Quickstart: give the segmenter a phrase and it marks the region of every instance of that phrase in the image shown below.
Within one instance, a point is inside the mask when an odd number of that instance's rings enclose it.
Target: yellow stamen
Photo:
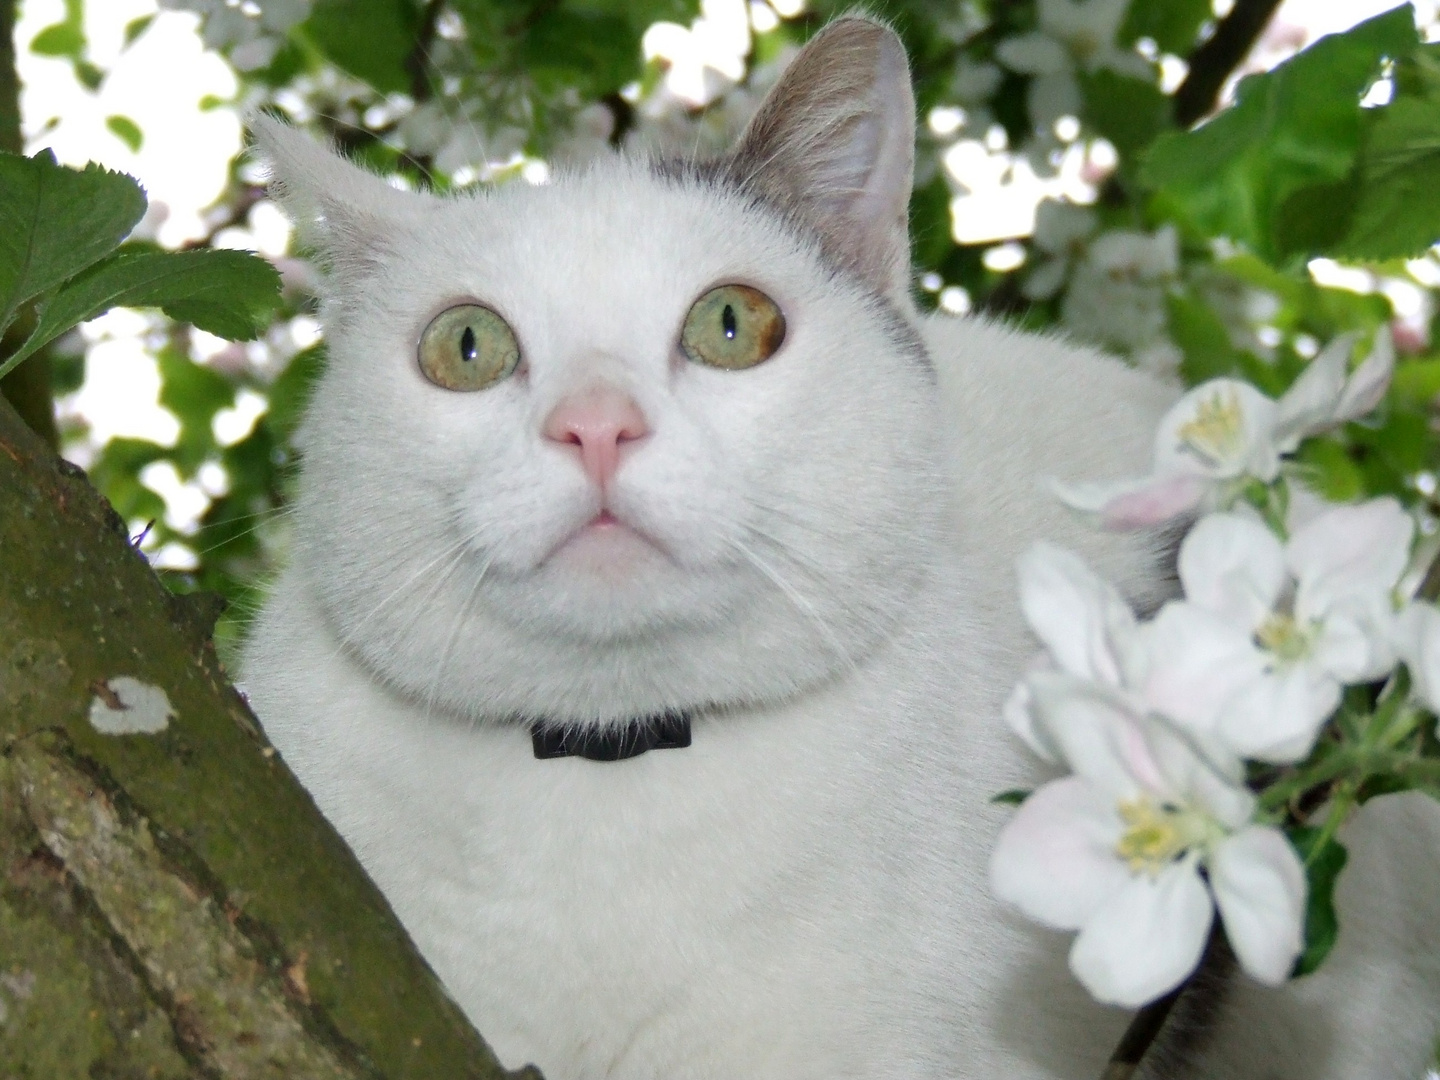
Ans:
[[[1116,844],[1116,852],[1127,864],[1133,873],[1145,872],[1152,877],[1190,849],[1206,845],[1214,838],[1219,826],[1203,813],[1170,804],[1158,804],[1148,797],[1142,796],[1135,799],[1122,801],[1117,808],[1126,829]]]
[[[1284,662],[1292,662],[1302,659],[1309,653],[1314,637],[1314,624],[1302,626],[1292,615],[1273,613],[1264,620],[1254,634],[1258,644]]]
[[[1244,417],[1238,395],[1232,388],[1215,391],[1214,396],[1198,401],[1194,418],[1182,425],[1177,433],[1181,442],[1208,463],[1217,464],[1238,457],[1244,450]]]

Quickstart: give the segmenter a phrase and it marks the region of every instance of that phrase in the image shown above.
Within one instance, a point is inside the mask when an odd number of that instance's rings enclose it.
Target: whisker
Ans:
[[[329,659],[333,660],[347,648],[355,644],[359,631],[405,590],[442,560],[449,557],[450,562],[441,573],[435,576],[406,621],[399,631],[399,637],[403,638],[425,610],[428,599],[436,593],[449,577],[462,563],[467,552],[467,540],[461,538],[442,550],[440,554],[422,566],[378,603],[362,618],[357,620],[349,631],[337,633],[339,645]]]
[[[828,644],[849,670],[855,671],[856,664],[808,599],[796,589],[746,545],[732,538],[730,542],[735,549],[746,558],[784,594],[797,610],[814,624]]]
[[[453,649],[458,639],[459,633],[466,620],[494,559],[494,554],[482,565],[465,600],[460,607],[448,636],[439,661],[435,667],[425,701],[424,709],[427,715],[433,715],[441,683]]]

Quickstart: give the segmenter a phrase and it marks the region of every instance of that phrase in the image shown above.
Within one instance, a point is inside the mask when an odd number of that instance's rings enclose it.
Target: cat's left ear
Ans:
[[[383,179],[355,165],[305,133],[265,114],[255,114],[247,120],[257,148],[270,173],[270,190],[295,225],[302,241],[319,255],[331,277],[343,280],[362,276],[382,264],[396,221],[422,212],[425,197],[393,188]]]
[[[764,101],[729,158],[731,176],[800,216],[820,232],[827,251],[881,290],[908,297],[910,282],[908,209],[912,186],[915,127],[915,110],[905,49],[894,31],[870,19],[851,16],[832,21],[805,46]]]

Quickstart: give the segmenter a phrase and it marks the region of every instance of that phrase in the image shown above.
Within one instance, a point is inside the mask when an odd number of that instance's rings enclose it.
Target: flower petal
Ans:
[[[1261,677],[1232,697],[1222,712],[1219,721],[1219,734],[1227,746],[1243,757],[1279,764],[1300,761],[1308,755],[1324,722],[1340,702],[1340,685],[1333,677],[1314,665],[1298,662]]]
[[[1096,52],[1086,65],[1087,69],[1092,71],[1103,68],[1123,76],[1154,82],[1155,66],[1136,52],[1120,48],[1107,48]]]
[[[1214,910],[1211,897],[1199,875],[1193,855],[1172,864],[1153,877],[1137,875],[1104,902],[1085,925],[1070,951],[1070,968],[1089,992],[1102,1002],[1135,1009],[1176,987],[1197,966],[1212,924]]]
[[[1064,284],[1069,271],[1069,261],[1065,258],[1049,258],[1039,263],[1022,283],[1021,292],[1027,298],[1033,300],[1047,299],[1059,292]]]
[[[1303,947],[1307,885],[1303,865],[1288,840],[1274,827],[1251,826],[1233,834],[1218,846],[1208,864],[1209,878],[1228,938],[1243,968],[1256,980],[1276,987],[1285,981]]]
[[[1279,457],[1274,440],[1277,404],[1246,381],[1220,377],[1201,384],[1183,395],[1161,419],[1155,442],[1155,472],[1163,474],[1188,473],[1222,480],[1251,475],[1268,483],[1278,474]]]
[[[1042,251],[1055,255],[1064,256],[1070,254],[1077,243],[1095,231],[1098,223],[1096,212],[1091,208],[1052,198],[1045,198],[1037,205],[1034,235],[1034,242]]]
[[[1157,617],[1140,629],[1130,663],[1132,688],[1151,708],[1201,739],[1212,738],[1218,731],[1219,717],[1231,698],[1263,676],[1267,662],[1248,631],[1214,613],[1185,602],[1172,601],[1163,606]]]
[[[1163,775],[1145,743],[1134,706],[1116,690],[1066,674],[1038,672],[1027,680],[1034,696],[1032,711],[1040,730],[1074,772],[1117,800],[1132,798],[1146,790],[1157,791],[1164,787]]]
[[[1344,685],[1380,679],[1394,667],[1397,657],[1394,647],[1394,614],[1378,604],[1369,610],[1333,611],[1327,616],[1311,649],[1309,661]]]
[[[1040,132],[1050,132],[1056,120],[1067,115],[1074,116],[1082,111],[1083,100],[1079,85],[1068,67],[1062,70],[1037,74],[1031,81],[1027,91],[1026,103],[1032,123]]]
[[[1123,827],[1114,800],[1079,778],[1069,777],[1045,784],[1027,798],[1001,832],[990,861],[990,885],[995,895],[1035,920],[1056,929],[1075,930],[1084,925],[1098,906],[1131,878],[1128,870],[1115,851]]]
[[[1059,754],[1035,718],[1033,693],[1023,677],[1014,688],[1002,707],[1002,716],[1008,727],[1040,757],[1050,764],[1058,764]]]
[[[1186,601],[1230,621],[1246,632],[1251,631],[1271,612],[1287,580],[1284,550],[1279,540],[1260,522],[1248,516],[1227,513],[1209,515],[1196,524],[1186,537],[1179,552],[1178,567]]]
[[[1063,670],[1080,677],[1117,685],[1121,682],[1121,652],[1132,641],[1136,627],[1133,613],[1117,591],[1096,575],[1078,555],[1042,540],[1032,545],[1017,561],[1021,604],[1028,623]]]
[[[1410,672],[1414,694],[1431,712],[1440,711],[1440,611],[1433,603],[1417,601],[1408,605],[1397,618],[1395,625],[1395,646]]]
[[[1183,473],[1172,473],[1113,483],[1088,483],[1064,484],[1058,481],[1051,481],[1051,488],[1061,500],[1074,509],[1099,514],[1103,527],[1117,531],[1126,531],[1157,525],[1187,514],[1201,504],[1211,486],[1203,478]]]
[[[1357,419],[1372,411],[1383,398],[1390,385],[1395,359],[1393,340],[1388,326],[1383,326],[1377,331],[1371,352],[1348,379],[1335,409],[1335,421],[1342,422]]]
[[[1012,70],[1026,74],[1038,75],[1051,74],[1068,70],[1070,66],[1069,57],[1062,45],[1052,37],[1039,32],[1032,32],[1000,41],[995,50],[996,58]]]
[[[1388,605],[1390,594],[1407,566],[1415,522],[1393,497],[1381,497],[1355,505],[1333,507],[1296,532],[1286,547],[1286,560],[1297,579],[1296,616],[1305,619],[1321,617],[1339,603],[1357,601],[1366,606]]]
[[[1240,758],[1217,744],[1206,746],[1201,741],[1186,737],[1184,732],[1150,717],[1145,723],[1147,743],[1164,777],[1167,788],[1177,802],[1201,809],[1224,826],[1232,829],[1249,823],[1254,816],[1257,799],[1244,785],[1245,775],[1244,764]]]
[[[1293,450],[1303,437],[1331,425],[1334,421],[1335,409],[1345,385],[1348,362],[1357,335],[1350,333],[1335,338],[1312,360],[1277,403],[1276,439],[1284,451]]]

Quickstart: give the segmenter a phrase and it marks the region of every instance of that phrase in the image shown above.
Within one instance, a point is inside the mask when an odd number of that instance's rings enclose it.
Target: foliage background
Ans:
[[[1390,492],[1423,509],[1435,498],[1440,355],[1431,338],[1440,266],[1430,242],[1440,236],[1440,51],[1408,7],[1317,43],[1274,71],[1233,85],[1258,50],[1287,51],[1286,29],[1271,24],[1278,0],[891,0],[873,8],[900,30],[912,55],[921,123],[912,214],[917,296],[923,307],[979,313],[1064,332],[1188,383],[1236,372],[1277,394],[1331,337],[1391,325],[1403,358],[1381,420],[1309,442],[1301,454],[1314,486],[1335,498]],[[581,0],[164,0],[199,17],[204,40],[235,72],[234,95],[205,103],[214,110],[274,109],[327,137],[395,182],[450,190],[480,183],[530,183],[614,149],[684,155],[717,151],[736,133],[797,45],[847,3],[812,0]],[[159,404],[175,418],[168,437],[104,437],[73,404],[88,367],[105,364],[101,333],[74,333],[26,365],[60,404],[58,440],[111,500],[176,590],[218,590],[233,604],[218,630],[222,650],[234,644],[286,542],[285,514],[296,463],[295,434],[307,388],[324,359],[311,311],[312,270],[286,243],[255,165],[238,156],[193,248],[268,241],[287,286],[282,314],[261,342],[231,346],[156,315],[127,316],[159,364]],[[80,87],[102,92],[108,79],[86,42],[84,0],[64,0],[63,15],[28,42],[30,51],[68,63]],[[976,194],[998,183],[1033,193],[1008,218]],[[117,112],[105,124],[134,149],[158,135]],[[126,47],[143,48],[153,15],[125,27]],[[166,240],[162,214],[140,223],[140,240]],[[43,119],[28,116],[31,148],[46,145]],[[1190,132],[1232,94],[1239,102]],[[1027,206],[1046,191],[1032,223]]]

